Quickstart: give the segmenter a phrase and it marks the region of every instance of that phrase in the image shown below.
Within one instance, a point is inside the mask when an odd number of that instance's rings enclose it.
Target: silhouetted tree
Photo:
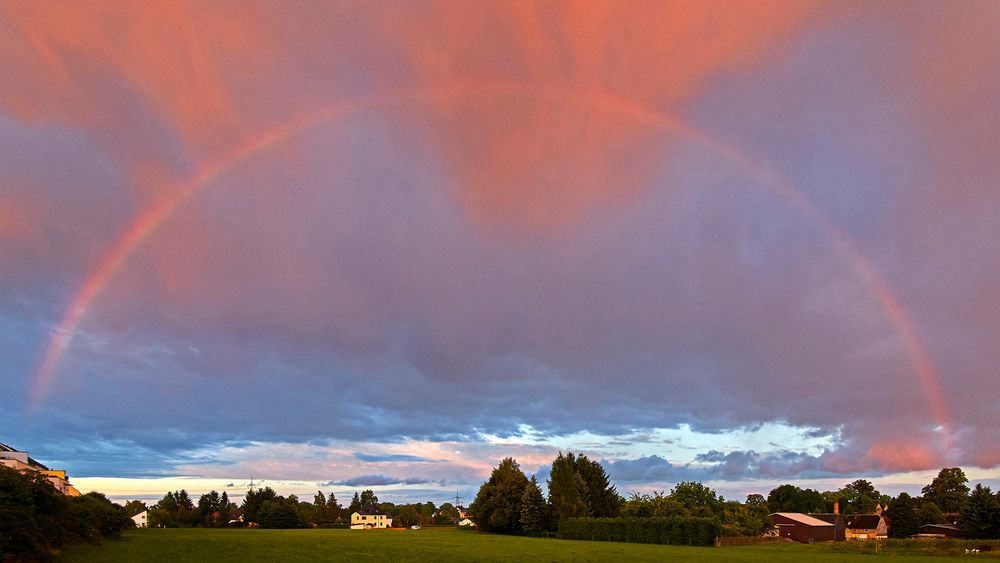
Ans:
[[[962,532],[966,537],[978,539],[1000,537],[1000,506],[998,500],[989,487],[985,487],[981,484],[977,484],[965,502],[961,510],[960,525]]]
[[[928,486],[922,488],[922,496],[934,503],[945,513],[960,511],[966,498],[969,494],[968,480],[961,468],[943,468]]]
[[[920,524],[916,510],[916,505],[912,497],[907,492],[901,492],[898,497],[889,503],[889,507],[885,514],[889,519],[891,523],[889,530],[889,536],[895,538],[906,538],[919,533]]]
[[[520,516],[520,501],[528,480],[517,463],[513,458],[505,458],[492,472],[489,480],[481,486],[469,510],[477,526],[484,531],[490,531],[504,533],[512,533],[521,531]]]
[[[540,487],[536,479],[533,475],[525,487],[521,499],[520,522],[524,531],[531,532],[540,532],[545,530],[547,526],[547,517],[548,507]]]

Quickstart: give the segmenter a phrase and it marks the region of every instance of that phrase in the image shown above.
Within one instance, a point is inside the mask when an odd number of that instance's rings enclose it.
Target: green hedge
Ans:
[[[675,517],[627,518],[573,518],[560,521],[558,532],[560,538],[569,539],[683,545],[706,546],[714,546],[716,537],[720,536],[722,529],[720,521],[715,518],[673,516]]]

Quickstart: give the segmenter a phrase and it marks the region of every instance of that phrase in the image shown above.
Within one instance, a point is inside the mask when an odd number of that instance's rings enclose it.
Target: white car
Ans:
[[[411,528],[413,530],[420,530],[421,528],[421,526],[419,525],[412,525]]]

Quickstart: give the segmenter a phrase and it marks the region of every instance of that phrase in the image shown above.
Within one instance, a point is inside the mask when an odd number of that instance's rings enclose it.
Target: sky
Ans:
[[[155,500],[172,489],[245,491],[251,477],[286,494],[374,489],[384,501],[470,499],[500,459],[511,456],[543,480],[556,452],[571,450],[601,461],[620,492],[668,490],[678,481],[703,481],[735,500],[788,482],[830,490],[864,477],[886,492],[918,492],[942,467],[961,466],[973,481],[1000,486],[1000,446],[996,439],[1000,323],[1000,4],[992,2],[255,2],[39,2],[0,1],[0,320],[0,440],[68,473],[77,487]]]

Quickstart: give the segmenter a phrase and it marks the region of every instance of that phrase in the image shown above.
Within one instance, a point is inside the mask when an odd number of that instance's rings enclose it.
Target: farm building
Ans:
[[[888,526],[885,518],[879,514],[854,514],[847,516],[846,539],[879,539],[888,537]]]
[[[846,537],[846,519],[844,515],[839,513],[833,512],[835,513],[810,513],[807,515],[834,525],[834,541],[843,541]]]
[[[148,527],[148,509],[142,512],[131,517],[132,520],[137,528],[144,528]]]
[[[958,538],[962,537],[962,533],[959,527],[949,524],[926,524],[920,527],[920,532],[916,537],[935,538]]]
[[[811,543],[815,541],[835,541],[835,525],[825,521],[800,513],[773,513],[768,516],[777,529],[779,537],[786,538],[805,543]]]

